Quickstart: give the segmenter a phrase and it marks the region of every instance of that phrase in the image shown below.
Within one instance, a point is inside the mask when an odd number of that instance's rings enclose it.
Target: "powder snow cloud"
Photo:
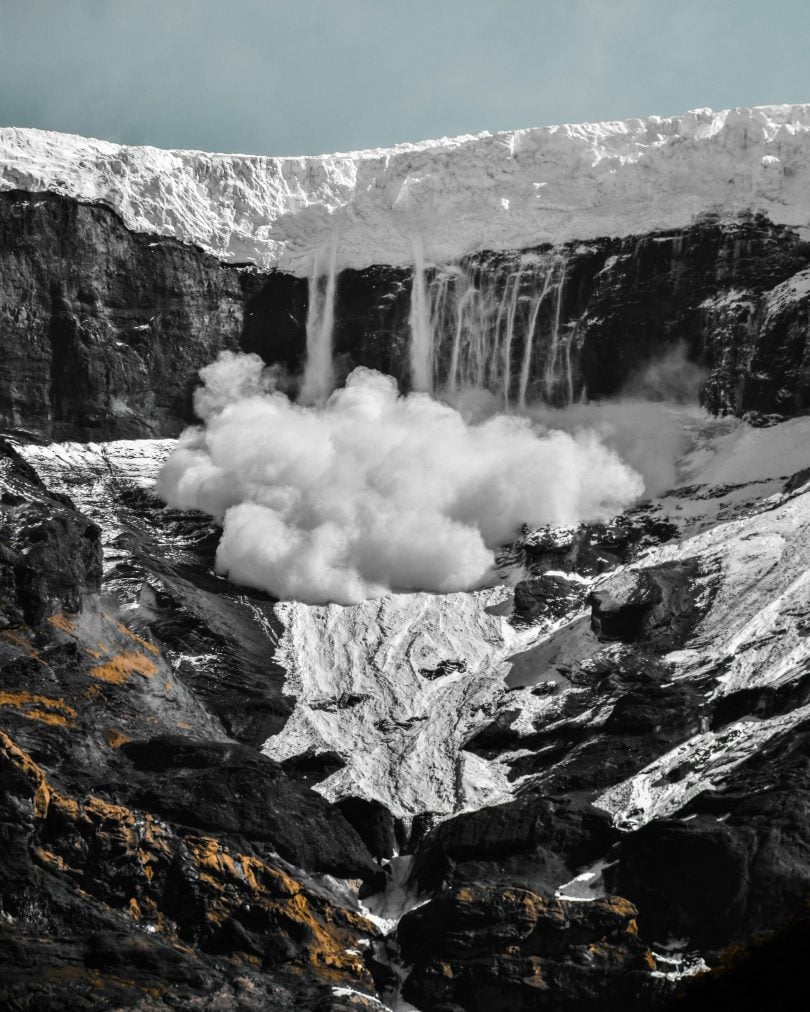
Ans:
[[[172,507],[200,509],[216,518],[224,528],[216,557],[217,570],[235,582],[308,603],[353,603],[393,591],[447,592],[472,589],[491,578],[496,548],[513,540],[522,525],[567,524],[604,519],[636,500],[644,490],[644,480],[592,426],[566,431],[525,416],[498,414],[471,422],[457,409],[425,394],[399,395],[395,379],[361,367],[320,407],[303,407],[272,388],[272,378],[257,356],[226,353],[200,373],[204,383],[195,396],[195,409],[205,426],[187,430],[159,478],[158,491]]]

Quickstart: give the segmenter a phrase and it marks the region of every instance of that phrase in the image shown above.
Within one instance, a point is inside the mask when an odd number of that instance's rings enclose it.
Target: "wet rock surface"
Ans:
[[[307,281],[279,271],[262,272],[249,265],[227,265],[190,244],[128,230],[112,209],[53,194],[13,190],[0,193],[0,351],[6,368],[0,387],[0,421],[5,427],[32,430],[48,438],[100,439],[174,435],[192,419],[191,395],[200,369],[224,349],[256,352],[287,376],[299,370],[306,342]],[[554,402],[616,395],[643,375],[647,365],[677,348],[709,371],[703,397],[712,411],[788,415],[805,412],[810,394],[806,334],[808,246],[791,230],[753,215],[732,221],[706,219],[678,232],[570,244],[554,253],[566,267],[554,315],[573,367],[570,375],[558,376],[540,346],[533,354],[529,398],[541,393]],[[334,340],[338,380],[359,364],[381,369],[407,384],[411,270],[378,265],[361,271],[345,270],[337,277]],[[524,255],[541,262],[553,252],[546,248],[513,253],[476,253],[456,266],[459,275],[492,276],[492,298],[501,298],[517,272],[526,298],[537,297],[546,282],[546,270],[521,268]],[[438,381],[448,380],[455,321],[450,321],[437,349]],[[642,381],[647,394],[671,395],[676,376],[658,372]],[[517,335],[512,349],[516,364],[524,358],[524,335]],[[440,269],[426,277],[427,286],[441,284]]]

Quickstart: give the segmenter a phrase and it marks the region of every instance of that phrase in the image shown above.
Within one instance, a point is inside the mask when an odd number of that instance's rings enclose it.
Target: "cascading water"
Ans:
[[[409,320],[411,333],[410,356],[411,388],[417,391],[432,392],[433,386],[434,358],[434,347],[432,323],[425,283],[424,250],[421,237],[417,236],[413,238],[414,264],[411,297],[411,308]]]
[[[561,254],[530,254],[499,258],[494,263],[492,257],[471,258],[461,264],[433,272],[428,285],[423,264],[414,273],[414,300],[427,297],[430,343],[412,326],[412,350],[420,342],[420,355],[432,361],[438,383],[451,394],[463,388],[487,389],[501,398],[506,406],[524,407],[532,395],[556,403],[573,401],[575,387],[571,351],[576,328],[566,322],[563,315],[567,260]],[[412,321],[417,311],[412,307]]]
[[[304,374],[299,399],[304,404],[310,405],[324,402],[335,387],[333,356],[333,340],[337,270],[337,258],[338,236],[335,230],[328,247],[315,251],[308,289],[308,306],[306,326],[306,346],[307,354]],[[324,254],[328,257],[326,275],[320,273],[319,265]]]
[[[558,378],[558,360],[560,353],[560,317],[563,292],[566,274],[566,262],[563,260],[556,289],[555,309],[551,334],[550,347],[544,377],[544,388],[547,400],[551,397]],[[566,373],[568,401],[572,400],[573,394],[570,370],[570,339],[566,344],[565,353],[568,366]]]
[[[573,346],[577,327],[564,317],[567,261],[563,253],[543,252],[474,255],[453,266],[426,269],[421,237],[413,237],[414,266],[411,286],[409,364],[411,389],[431,393],[436,386],[450,395],[467,388],[487,390],[499,397],[505,407],[523,408],[531,400],[542,399],[551,404],[571,403],[575,395]],[[335,229],[329,244],[315,252],[310,278],[307,323],[307,358],[299,399],[307,405],[323,403],[335,387],[333,348],[337,270],[338,235]]]

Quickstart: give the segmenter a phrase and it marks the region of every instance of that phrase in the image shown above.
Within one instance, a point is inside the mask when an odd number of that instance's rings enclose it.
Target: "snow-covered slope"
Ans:
[[[286,626],[276,658],[289,672],[284,691],[296,698],[295,712],[279,734],[265,744],[264,751],[279,761],[301,755],[337,752],[347,763],[317,788],[332,800],[354,795],[383,802],[395,814],[408,816],[427,811],[443,814],[505,800],[511,793],[502,772],[460,748],[465,740],[495,712],[509,667],[505,660],[527,639],[510,627],[499,604],[507,595],[502,587],[476,593],[392,595],[355,606],[307,606],[292,602],[276,605],[276,614]]]
[[[307,274],[319,249],[329,246],[336,232],[338,267],[363,267],[373,263],[406,264],[424,256],[428,262],[446,263],[478,248],[505,249],[683,227],[705,212],[729,215],[748,210],[763,211],[778,223],[807,229],[810,219],[810,105],[784,105],[716,112],[704,108],[674,117],[537,128],[400,145],[394,148],[314,157],[277,158],[130,147],[46,131],[0,128],[0,189],[48,190],[114,207],[132,229],[177,237],[204,247],[224,259]]]
[[[559,620],[513,625],[511,589],[504,585],[472,594],[399,594],[349,607],[269,604],[282,635],[268,631],[264,652],[268,671],[273,662],[286,672],[284,691],[295,705],[283,727],[265,742],[264,751],[279,761],[338,756],[341,764],[316,787],[330,799],[353,796],[382,801],[393,813],[407,817],[428,811],[442,816],[507,800],[521,784],[509,771],[534,736],[564,720],[576,698],[582,723],[600,727],[616,701],[591,695],[589,665],[613,646],[601,644],[591,631],[587,607]],[[680,530],[680,538],[648,551],[629,566],[591,581],[602,590],[625,574],[681,560],[697,560],[708,590],[709,607],[685,644],[661,658],[670,681],[695,686],[710,702],[748,689],[789,684],[806,663],[806,632],[810,611],[808,586],[810,495],[801,482],[785,493],[785,478],[806,467],[810,420],[802,417],[763,430],[683,409],[692,447],[680,463],[677,487],[641,507],[647,516]],[[605,791],[598,801],[626,829],[679,810],[692,796],[724,776],[764,743],[808,716],[810,707],[801,705],[766,720],[754,714],[696,734],[671,749],[663,746],[652,763]],[[107,570],[127,560],[127,540],[121,541],[120,499],[132,485],[149,488],[172,442],[147,440],[100,445],[58,444],[23,447],[25,455],[54,489],[67,492],[102,526]],[[518,738],[499,755],[488,759],[463,747],[478,731],[506,713]],[[670,779],[667,771],[688,766],[689,775]],[[581,672],[570,680],[557,670]]]
[[[712,701],[746,690],[767,687],[772,690],[792,684],[807,670],[807,625],[810,615],[810,497],[806,486],[803,494],[785,499],[776,495],[761,514],[727,523],[673,547],[667,546],[649,555],[646,565],[681,558],[700,558],[703,570],[714,567],[716,592],[710,609],[686,647],[665,657],[674,682],[687,681],[699,685],[713,678]],[[729,772],[773,739],[810,718],[810,703],[764,718],[754,709],[741,719],[698,734],[672,749],[634,776],[606,791],[595,803],[611,812],[620,828],[635,828],[654,818],[664,818],[680,810],[696,793],[722,784]]]

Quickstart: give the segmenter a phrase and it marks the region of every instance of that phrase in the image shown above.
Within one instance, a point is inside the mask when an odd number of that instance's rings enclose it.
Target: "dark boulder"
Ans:
[[[663,653],[676,648],[684,642],[698,621],[700,613],[694,581],[700,574],[697,563],[687,559],[616,574],[589,595],[592,629],[600,640],[650,644],[659,652]]]
[[[412,879],[422,891],[462,881],[488,881],[515,884],[542,892],[551,892],[570,879],[584,866],[603,857],[616,837],[607,814],[582,801],[526,794],[508,803],[461,814],[437,824],[417,847]]]
[[[336,801],[336,806],[347,821],[353,826],[372,854],[377,860],[390,859],[397,849],[398,844],[395,820],[389,810],[379,802],[358,797],[349,796]]]
[[[731,941],[743,942],[754,934],[782,925],[810,893],[810,794],[805,790],[757,795],[735,806],[731,815],[690,814],[689,819],[657,821],[622,839],[619,863],[608,872],[611,889],[620,889],[641,909],[640,928],[650,941],[666,942],[670,937],[688,938],[693,947],[704,950],[721,948]]]
[[[585,596],[582,584],[557,575],[542,574],[541,576],[519,582],[515,587],[514,598],[514,618],[520,622],[530,623],[541,619],[556,620],[575,610],[581,603]]]

